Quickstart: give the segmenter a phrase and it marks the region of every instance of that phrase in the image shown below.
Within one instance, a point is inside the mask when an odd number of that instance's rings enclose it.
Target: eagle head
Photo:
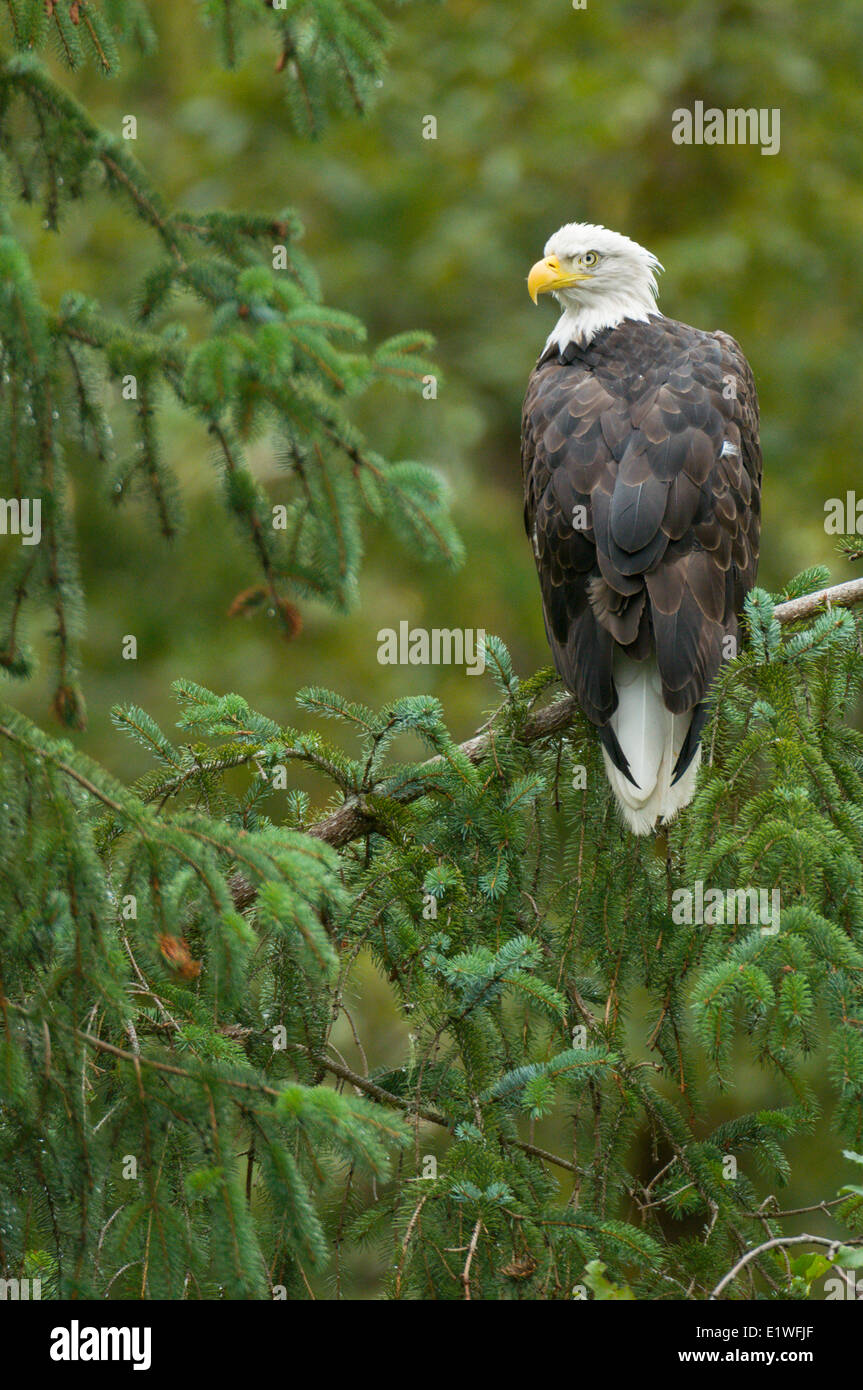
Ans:
[[[529,293],[535,304],[540,294],[551,293],[566,311],[576,316],[579,312],[604,313],[618,319],[626,316],[642,318],[649,312],[654,312],[657,293],[656,274],[663,269],[655,255],[626,236],[598,225],[582,223],[570,223],[563,226],[548,239],[544,251],[544,257],[531,267],[527,283]]]

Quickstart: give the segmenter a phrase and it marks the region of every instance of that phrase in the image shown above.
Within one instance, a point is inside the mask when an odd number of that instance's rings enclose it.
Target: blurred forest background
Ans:
[[[322,278],[325,300],[362,318],[373,342],[408,328],[428,328],[438,340],[439,397],[428,401],[377,388],[359,403],[357,418],[382,453],[434,463],[451,483],[468,560],[457,574],[422,565],[372,531],[357,607],[346,617],[304,600],[302,635],[287,644],[266,617],[228,619],[229,604],[258,577],[247,543],[225,514],[203,431],[176,410],[164,435],[166,458],[182,479],[187,533],[171,548],[160,539],[147,509],[114,505],[85,457],[69,458],[89,615],[82,676],[90,727],[74,741],[127,781],[146,765],[108,721],[112,704],[133,699],[169,728],[175,718],[169,682],[184,675],[217,691],[239,690],[254,708],[304,727],[292,695],[308,682],[328,685],[374,706],[393,695],[426,692],[441,698],[454,736],[465,738],[480,724],[493,695],[487,682],[456,669],[381,666],[377,660],[377,631],[406,619],[414,626],[483,628],[505,639],[522,674],[548,663],[534,565],[522,524],[518,421],[526,379],[553,323],[553,304],[531,305],[524,282],[548,235],[566,220],[600,221],[648,246],[666,266],[659,305],[669,315],[738,337],[754,369],[761,401],[765,476],[761,584],[773,591],[803,567],[827,561],[836,582],[851,576],[824,530],[824,503],[858,483],[863,203],[860,76],[863,59],[863,8],[854,0],[740,0],[590,1],[582,11],[565,0],[432,1],[397,9],[390,69],[368,118],[334,122],[317,142],[293,134],[265,32],[230,73],[203,46],[192,3],[152,6],[161,44],[155,59],[126,52],[120,82],[97,81],[90,69],[62,80],[112,132],[128,112],[138,117],[137,157],[168,201],[194,210],[295,207],[306,226],[305,246]],[[120,311],[153,262],[158,249],[106,199],[86,202],[53,237],[32,214],[28,248],[47,303],[76,287]],[[758,147],[679,146],[672,143],[672,112],[698,100],[708,106],[777,108],[781,115],[781,152],[763,156]],[[360,1009],[372,1064],[397,1059],[404,1026],[389,1007],[387,985],[370,967]],[[49,722],[50,663],[27,687],[4,682],[4,695],[42,724]],[[772,1098],[755,1070],[738,1077],[742,1093],[716,1102],[729,1113]],[[249,458],[265,486],[277,477],[272,444],[261,438]],[[824,1167],[842,1180],[835,1142],[824,1136]],[[138,662],[121,660],[121,638],[131,632],[138,638]],[[797,1173],[787,1205],[811,1196],[805,1173]],[[49,649],[37,620],[26,635],[38,653]],[[811,1176],[811,1195],[830,1192],[823,1173]],[[437,139],[423,139],[423,119],[436,118]]]

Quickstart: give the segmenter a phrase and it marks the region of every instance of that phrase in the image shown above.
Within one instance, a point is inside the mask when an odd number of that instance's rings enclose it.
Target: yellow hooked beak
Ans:
[[[587,274],[573,271],[569,272],[562,270],[558,257],[551,255],[532,265],[527,282],[528,293],[536,305],[539,294],[569,287],[592,277]]]

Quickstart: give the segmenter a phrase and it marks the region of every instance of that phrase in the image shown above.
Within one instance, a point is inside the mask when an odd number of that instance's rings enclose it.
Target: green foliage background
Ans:
[[[518,426],[523,384],[552,322],[551,308],[530,305],[524,279],[550,231],[569,219],[602,221],[648,245],[666,265],[660,300],[665,312],[706,328],[723,327],[740,340],[755,370],[761,400],[765,467],[762,585],[777,590],[793,572],[826,560],[834,580],[850,577],[823,528],[824,502],[859,483],[858,409],[863,351],[859,246],[863,237],[863,145],[858,138],[863,12],[852,0],[649,3],[594,3],[575,11],[562,0],[484,4],[455,0],[397,11],[390,67],[367,119],[334,120],[310,143],[296,133],[267,33],[252,31],[233,71],[219,70],[191,6],[154,5],[160,48],[145,59],[127,51],[121,79],[103,83],[88,69],[65,79],[101,124],[115,132],[127,112],[138,116],[136,156],[169,201],[196,210],[295,207],[306,227],[304,246],[321,276],[326,300],[364,320],[372,342],[417,326],[435,334],[441,382],[437,401],[373,391],[357,405],[356,418],[385,454],[435,463],[450,482],[468,561],[458,573],[419,564],[374,528],[355,608],[343,614],[304,599],[302,634],[288,644],[267,617],[227,618],[233,597],[258,578],[245,540],[223,513],[203,431],[172,407],[163,446],[182,483],[188,530],[172,547],[157,537],[147,509],[128,503],[118,509],[83,459],[69,461],[89,614],[82,655],[90,725],[73,742],[127,781],[149,764],[110,724],[115,703],[139,704],[169,728],[177,717],[169,683],[179,675],[218,691],[240,690],[254,709],[304,729],[315,722],[292,698],[303,685],[329,685],[376,708],[399,695],[426,693],[441,699],[453,737],[468,737],[491,704],[488,684],[446,668],[388,668],[377,663],[377,629],[405,620],[428,627],[479,627],[502,635],[522,673],[547,663],[533,562],[521,525]],[[42,227],[38,209],[14,215],[49,303],[76,287],[123,312],[156,250],[106,197],[80,206],[53,235]],[[708,105],[774,107],[781,111],[782,152],[767,158],[754,148],[685,148],[671,142],[671,112],[696,100]],[[401,1066],[411,1044],[385,978],[368,960],[354,1006],[370,1065]],[[807,1165],[794,1162],[785,1206],[818,1200],[849,1177],[827,1128],[802,1138]],[[741,1057],[731,1091],[711,1102],[712,1123],[773,1102],[772,1082]],[[44,725],[51,696],[47,623],[37,618],[27,633],[43,664],[35,682],[3,692]],[[276,480],[273,443],[262,436],[249,457],[265,487]],[[371,1254],[350,1273],[360,1292],[376,1290],[380,1273]],[[358,1056],[346,1023],[333,1036],[352,1064]],[[138,662],[119,657],[125,633],[138,636]],[[421,138],[426,114],[437,119],[437,140]],[[825,1095],[817,1058],[808,1065],[811,1084]],[[118,435],[125,429],[119,399],[112,410]]]
[[[837,580],[848,576],[823,529],[823,503],[858,481],[857,406],[863,361],[859,252],[863,232],[862,153],[856,134],[863,17],[855,3],[603,3],[577,12],[558,0],[480,5],[455,0],[397,11],[391,62],[369,119],[334,121],[310,144],[292,130],[267,33],[252,34],[238,70],[220,71],[189,6],[158,6],[159,50],[144,60],[128,50],[118,82],[96,82],[90,69],[68,79],[103,125],[116,130],[127,111],[139,116],[135,154],[169,202],[197,208],[297,208],[327,301],[362,318],[372,340],[419,327],[435,334],[442,381],[437,402],[373,394],[362,418],[383,450],[437,464],[449,479],[470,561],[457,576],[403,564],[382,540],[364,574],[359,606],[345,618],[306,604],[304,637],[287,649],[263,621],[224,623],[232,596],[255,578],[243,538],[224,517],[207,461],[208,441],[179,414],[165,447],[183,482],[189,525],[183,543],[168,549],[155,540],[146,512],[118,509],[77,470],[77,523],[84,535],[84,576],[92,607],[85,646],[90,727],[85,746],[109,764],[120,754],[105,717],[110,704],[131,694],[154,713],[169,709],[168,682],[183,671],[217,688],[242,687],[252,703],[277,710],[286,695],[321,670],[342,670],[348,693],[374,701],[412,690],[439,694],[466,736],[484,704],[479,683],[444,670],[395,670],[376,664],[376,631],[405,617],[420,625],[481,626],[506,638],[521,669],[533,669],[547,659],[532,563],[521,529],[518,424],[525,379],[552,323],[552,306],[533,307],[525,292],[526,273],[549,233],[567,219],[597,220],[627,232],[653,249],[667,267],[660,295],[665,312],[704,327],[723,327],[741,340],[756,372],[762,407],[765,478],[761,581],[772,589],[809,564],[827,560]],[[56,236],[44,234],[34,209],[29,251],[51,299],[76,286],[123,308],[157,249],[106,199],[83,205]],[[707,104],[780,107],[783,148],[774,158],[750,148],[675,147],[670,138],[672,110],[699,98]],[[117,658],[120,636],[137,632],[141,654],[133,674]],[[262,440],[253,461],[261,479],[273,479],[273,450]],[[425,114],[438,118],[438,140],[421,139]],[[43,709],[46,686],[31,697],[33,713]]]

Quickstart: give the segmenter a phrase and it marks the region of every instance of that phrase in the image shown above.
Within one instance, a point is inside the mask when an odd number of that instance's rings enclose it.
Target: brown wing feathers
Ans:
[[[751,373],[737,344],[724,334],[707,334],[659,316],[602,331],[589,346],[546,351],[530,379],[523,414],[523,459],[526,527],[534,542],[548,636],[558,670],[592,722],[605,727],[618,703],[612,673],[615,645],[637,660],[656,652],[666,706],[676,714],[698,708],[676,769],[679,776],[694,755],[706,714],[703,698],[725,655],[724,638],[737,635],[737,616],[757,570],[761,465],[756,398]],[[604,739],[617,765],[628,774],[626,763],[608,728]]]

